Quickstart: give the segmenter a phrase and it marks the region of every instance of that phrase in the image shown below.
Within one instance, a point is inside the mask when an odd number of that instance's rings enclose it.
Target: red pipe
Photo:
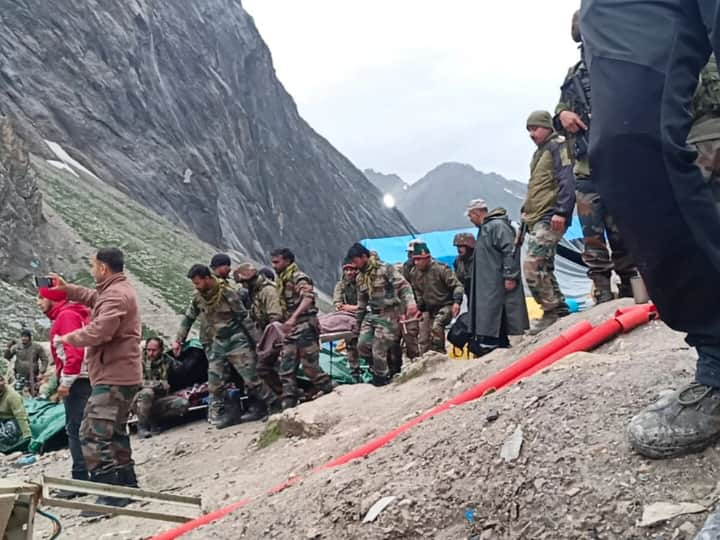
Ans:
[[[560,352],[572,348],[573,342],[580,340],[595,330],[589,322],[581,321],[541,347],[475,386],[403,424],[394,430],[371,441],[362,446],[312,470],[314,472],[342,465],[352,460],[366,456],[383,446],[411,428],[425,420],[443,412],[452,407],[481,397],[490,391],[499,389],[519,380],[524,373],[530,370],[535,371],[535,367],[549,357],[561,358]],[[246,504],[249,500],[244,500],[228,507],[186,523],[175,529],[156,536],[151,540],[172,540],[196,528],[207,524]],[[597,328],[614,329],[623,328],[629,330],[641,317],[633,315],[627,317],[622,324],[613,318]],[[269,493],[277,493],[299,481],[300,477],[295,477],[271,489]],[[644,323],[650,318],[646,309]]]

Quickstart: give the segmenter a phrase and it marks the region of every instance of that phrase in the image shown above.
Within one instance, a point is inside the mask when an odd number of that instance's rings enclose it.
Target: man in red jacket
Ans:
[[[79,435],[79,430],[86,404],[91,392],[91,388],[84,359],[84,349],[68,345],[64,346],[62,352],[57,350],[55,338],[76,331],[87,325],[91,316],[88,308],[80,304],[68,302],[66,292],[45,288],[39,288],[38,305],[52,323],[50,330],[50,348],[59,385],[57,393],[64,401],[66,417],[66,430],[72,461],[72,479],[88,480],[89,478],[82,452]],[[71,498],[72,492],[61,492],[58,497]]]

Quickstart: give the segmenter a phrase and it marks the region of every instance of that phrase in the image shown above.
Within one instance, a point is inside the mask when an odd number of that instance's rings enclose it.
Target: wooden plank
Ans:
[[[45,497],[49,496],[49,489],[63,489],[80,493],[96,495],[125,496],[135,500],[154,502],[166,502],[200,509],[202,505],[202,501],[200,497],[192,497],[165,493],[161,493],[123,486],[117,486],[93,482],[44,476],[43,479],[43,492]]]
[[[43,505],[66,508],[99,512],[104,514],[121,515],[179,523],[184,523],[195,519],[195,517],[184,516],[180,515],[139,510],[125,507],[125,508],[87,503],[78,501],[50,498],[43,498]]]
[[[333,341],[346,340],[352,338],[355,334],[352,332],[336,332],[334,333],[328,333],[320,335],[320,339],[321,343],[324,343]]]

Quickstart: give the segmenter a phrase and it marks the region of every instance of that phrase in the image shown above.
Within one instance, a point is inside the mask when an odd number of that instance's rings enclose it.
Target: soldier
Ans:
[[[476,240],[472,234],[468,233],[457,233],[453,240],[453,244],[457,249],[458,254],[454,261],[454,270],[457,278],[463,286],[465,295],[469,298],[472,278],[472,270],[473,258]]]
[[[662,397],[631,420],[628,430],[631,446],[646,457],[667,458],[702,451],[720,438],[720,245],[720,215],[711,188],[694,162],[696,156],[686,144],[693,118],[688,114],[700,71],[706,66],[711,51],[720,54],[720,37],[717,26],[718,0],[649,0],[641,2],[610,0],[585,0],[581,10],[581,30],[585,46],[585,56],[593,86],[593,133],[589,155],[602,199],[616,219],[652,299],[666,324],[678,331],[686,332],[688,345],[697,348],[698,358],[693,382]]]
[[[315,293],[312,279],[300,270],[295,261],[295,254],[287,248],[278,248],[271,253],[271,263],[277,275],[276,282],[285,319],[283,327],[286,334],[280,359],[278,372],[283,386],[282,404],[283,409],[296,406],[299,395],[296,377],[297,368],[302,362],[303,371],[317,390],[323,393],[330,393],[333,389],[332,381],[319,365],[319,323],[317,317],[318,310],[315,304]]]
[[[37,393],[40,376],[45,373],[49,362],[47,354],[44,348],[32,340],[32,334],[30,330],[24,329],[21,333],[21,342],[18,346],[12,340],[8,343],[6,351],[4,353],[4,358],[9,361],[15,356],[15,364],[14,368],[15,380],[15,389],[19,392],[35,397]]]
[[[22,397],[12,388],[8,386],[3,376],[0,374],[0,445],[9,447],[18,445],[22,442],[29,442],[31,438],[31,432],[27,412],[24,406]]]
[[[715,202],[720,204],[720,77],[714,53],[705,68],[701,71],[698,86],[693,101],[693,124],[688,137],[688,142],[699,153],[696,161],[705,179],[710,185]]]
[[[357,312],[358,330],[358,350],[361,357],[372,359],[373,385],[381,386],[389,383],[388,353],[399,335],[400,306],[405,305],[407,319],[415,319],[419,313],[411,286],[403,276],[391,265],[381,261],[361,244],[356,243],[349,249],[347,257],[358,270],[356,281],[358,289],[358,308]]]
[[[336,310],[354,314],[357,314],[357,308],[358,298],[356,281],[357,273],[357,268],[346,258],[343,265],[343,277],[336,285],[334,289],[333,300]],[[352,377],[357,383],[362,382],[358,351],[357,348],[357,337],[346,339],[346,344],[348,363]]]
[[[619,288],[619,297],[632,297],[630,278],[638,273],[619,232],[617,225],[605,207],[592,177],[588,159],[588,134],[591,112],[589,73],[582,58],[582,42],[579,30],[579,10],[573,16],[571,32],[573,40],[580,44],[581,58],[579,62],[571,67],[561,89],[561,96],[553,123],[556,129],[567,136],[569,145],[574,150],[577,210],[582,227],[584,240],[583,260],[588,267],[587,275],[594,283],[593,293],[596,304],[610,301],[614,298],[611,289],[611,274],[613,267],[621,280]],[[606,235],[612,252],[612,260],[608,250],[605,239]]]
[[[431,322],[430,337],[429,341],[431,350],[445,354],[446,350],[445,329],[452,319],[459,315],[464,293],[463,286],[448,266],[433,259],[429,249],[425,243],[418,242],[414,245],[413,258],[414,266],[410,274],[410,283],[414,292],[418,308],[421,313],[427,313]]]
[[[528,116],[527,129],[537,148],[532,158],[526,199],[522,209],[523,226],[526,231],[528,245],[526,258],[523,267],[527,284],[535,300],[543,309],[543,316],[530,331],[531,336],[537,334],[557,321],[559,317],[567,315],[569,311],[554,273],[554,262],[557,246],[571,221],[575,200],[573,166],[565,139],[554,131],[550,113],[546,111],[535,111]]]
[[[163,340],[158,337],[153,337],[146,340],[143,362],[143,387],[136,396],[135,410],[138,420],[137,433],[140,438],[147,438],[161,433],[163,429],[162,422],[168,419],[183,416],[189,411],[189,401],[183,397],[171,394],[168,379],[168,372],[175,359],[165,352]]]
[[[250,316],[262,334],[271,323],[283,322],[283,311],[277,289],[274,283],[263,274],[259,272],[255,266],[249,263],[242,263],[234,272],[234,279],[241,284],[248,293],[248,299],[250,306]],[[259,375],[273,390],[278,395],[282,395],[282,385],[276,368],[279,355],[274,354],[264,358],[259,358],[257,370]]]
[[[401,331],[400,336],[405,345],[405,351],[409,359],[413,359],[418,357],[429,349],[429,322],[426,314],[422,314],[420,319],[405,320],[401,322]],[[412,239],[407,246],[407,259],[402,265],[401,272],[406,281],[410,282],[410,274],[414,266],[413,255],[414,245],[422,240],[416,239]],[[397,348],[401,346],[398,343],[397,347],[392,351],[395,358],[394,363],[398,364],[397,356],[402,364],[402,348],[398,354]]]
[[[277,398],[265,382],[260,379],[257,373],[257,360],[255,348],[260,336],[241,300],[239,293],[223,280],[212,275],[210,269],[204,265],[196,264],[188,271],[188,278],[193,282],[196,292],[186,312],[172,348],[175,356],[179,356],[181,345],[185,340],[194,322],[199,318],[210,328],[213,338],[208,359],[208,389],[215,403],[221,404],[222,408],[215,423],[216,429],[223,429],[241,421],[253,421],[262,419],[270,412],[276,409]],[[242,377],[248,395],[254,398],[252,406],[240,416],[236,401],[228,399],[227,393],[226,370],[227,363]]]
[[[209,266],[215,276],[227,282],[231,272],[231,260],[228,254],[222,253],[216,253],[211,259]]]

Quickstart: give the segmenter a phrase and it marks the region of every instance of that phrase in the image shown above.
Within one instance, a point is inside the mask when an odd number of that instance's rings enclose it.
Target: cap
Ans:
[[[356,268],[348,257],[345,257],[344,261],[343,262],[343,270],[347,269],[351,269],[355,270]]]
[[[466,212],[467,216],[471,211],[476,210],[488,210],[488,205],[484,199],[478,198],[479,199],[474,199],[470,201],[467,207]]]
[[[413,258],[423,258],[430,257],[430,251],[426,243],[422,242],[416,242],[413,247],[413,252],[412,254]]]
[[[28,329],[23,329],[21,332],[21,336],[33,337],[32,336],[32,332]]]
[[[210,268],[214,269],[223,266],[231,266],[231,261],[230,257],[226,254],[222,253],[218,253],[213,256],[210,262]]]
[[[552,116],[548,111],[539,110],[537,111],[533,111],[528,117],[526,124],[527,128],[534,127],[543,127],[551,130],[553,129]]]
[[[59,302],[63,301],[67,299],[67,294],[63,291],[58,289],[44,288],[38,288],[39,297],[49,300],[53,302]]]

